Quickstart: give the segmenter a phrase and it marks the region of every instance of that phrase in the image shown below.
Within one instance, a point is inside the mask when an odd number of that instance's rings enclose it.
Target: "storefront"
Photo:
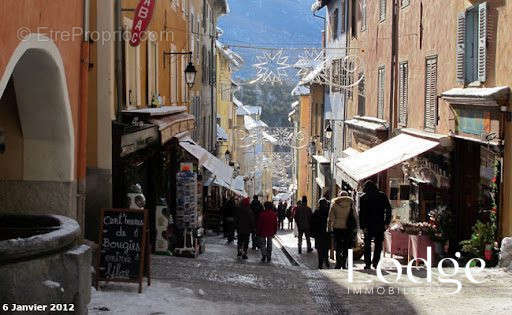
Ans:
[[[454,114],[453,124],[451,128],[454,141],[453,168],[453,185],[452,204],[456,219],[456,240],[458,241],[471,238],[472,228],[477,220],[488,222],[491,215],[500,216],[502,196],[502,188],[503,176],[509,176],[503,173],[504,134],[510,91],[510,87],[497,87],[495,88],[456,88],[442,93],[442,98],[449,103]]]

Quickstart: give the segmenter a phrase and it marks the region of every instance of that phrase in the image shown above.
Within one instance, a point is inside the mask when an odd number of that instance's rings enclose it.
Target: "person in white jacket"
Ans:
[[[339,268],[347,269],[347,265],[348,249],[353,247],[354,231],[357,225],[353,208],[354,202],[347,192],[342,191],[339,197],[335,198],[331,201],[331,205],[328,218],[328,224],[327,224],[329,231],[333,231],[334,235],[336,252],[336,269],[341,269]]]

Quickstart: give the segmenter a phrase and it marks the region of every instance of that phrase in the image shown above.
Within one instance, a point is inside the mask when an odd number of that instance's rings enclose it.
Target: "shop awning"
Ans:
[[[218,178],[228,182],[232,179],[233,172],[233,168],[229,166],[224,162],[216,157],[205,149],[194,142],[188,135],[179,139],[179,145],[198,160],[199,165],[205,168]]]
[[[322,155],[313,155],[313,159],[314,159],[320,164],[329,164],[330,162],[330,160],[324,156]]]
[[[162,116],[152,116],[148,120],[153,124],[157,125],[159,129],[161,136],[161,143],[164,144],[172,138],[181,133],[195,129],[195,119],[193,115],[186,113],[175,114]]]
[[[337,174],[344,181],[353,187],[357,187],[360,182],[382,171],[386,170],[407,160],[423,153],[439,145],[439,142],[429,140],[407,134],[401,134],[358,155],[341,158],[337,164]]]
[[[248,196],[246,192],[245,191],[245,185],[244,180],[242,176],[237,176],[236,178],[232,178],[229,183],[222,179],[219,178],[214,175],[207,180],[206,182],[205,180],[204,186],[216,185],[230,190],[236,194],[243,197],[247,197]]]

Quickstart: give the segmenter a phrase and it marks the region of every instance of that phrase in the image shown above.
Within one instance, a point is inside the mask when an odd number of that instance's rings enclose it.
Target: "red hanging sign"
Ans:
[[[134,47],[139,46],[142,34],[147,28],[151,20],[156,0],[141,0],[136,8],[133,23],[131,34],[130,45]]]

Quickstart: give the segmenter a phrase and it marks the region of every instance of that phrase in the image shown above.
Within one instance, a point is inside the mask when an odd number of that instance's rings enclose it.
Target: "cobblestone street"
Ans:
[[[362,262],[356,261],[354,265],[354,283],[348,282],[348,272],[344,270],[316,270],[316,252],[298,254],[296,240],[291,231],[280,231],[274,241],[273,260],[271,264],[260,263],[259,251],[249,250],[249,260],[243,261],[236,259],[236,244],[227,245],[221,236],[206,237],[206,251],[196,259],[161,256],[152,256],[152,286],[145,286],[142,294],[138,294],[136,285],[115,283],[103,284],[98,292],[93,289],[92,300],[89,309],[91,314],[274,314],[446,314],[448,305],[455,306],[466,314],[504,314],[512,311],[512,293],[510,287],[512,276],[499,269],[487,269],[480,275],[475,276],[482,284],[470,284],[461,270],[454,279],[462,281],[461,293],[450,295],[446,293],[454,290],[455,284],[439,284],[439,272],[435,268],[432,273],[433,282],[431,288],[426,284],[415,284],[408,281],[405,269],[398,283],[386,284],[378,281],[375,271],[363,271]],[[389,261],[385,261],[384,276],[391,282],[395,281],[396,271]],[[421,268],[415,271],[415,276],[425,283],[426,271]],[[454,269],[447,269],[449,275]]]

